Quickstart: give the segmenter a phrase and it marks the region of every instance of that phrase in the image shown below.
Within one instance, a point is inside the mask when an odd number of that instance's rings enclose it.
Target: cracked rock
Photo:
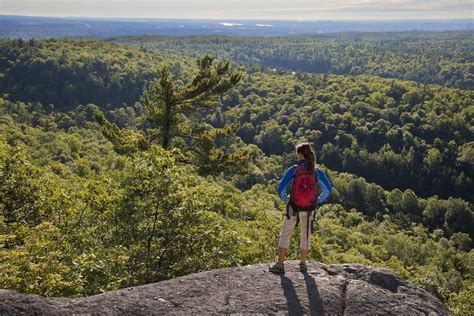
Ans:
[[[156,283],[119,290],[83,298],[46,298],[38,295],[24,294],[8,290],[0,290],[0,314],[39,314],[46,315],[69,314],[88,314],[95,315],[130,314],[145,315],[161,313],[271,313],[297,315],[303,314],[314,315],[368,315],[380,314],[389,315],[451,315],[448,309],[435,297],[424,290],[418,288],[385,269],[355,264],[339,264],[327,265],[315,262],[308,262],[308,272],[303,274],[298,270],[298,261],[287,261],[285,265],[286,273],[282,275],[276,275],[268,272],[268,264],[263,264],[207,271]]]

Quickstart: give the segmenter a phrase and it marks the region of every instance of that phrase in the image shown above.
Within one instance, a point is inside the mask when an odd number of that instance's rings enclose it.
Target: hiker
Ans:
[[[300,262],[299,265],[300,271],[305,272],[307,271],[306,259],[311,245],[311,235],[313,228],[313,223],[317,205],[322,203],[327,200],[332,191],[331,185],[323,171],[315,166],[316,162],[315,155],[309,143],[305,142],[296,145],[296,154],[297,160],[295,164],[288,169],[278,184],[278,192],[281,199],[285,202],[287,202],[286,211],[279,238],[278,261],[268,269],[275,273],[284,273],[284,260],[286,252],[289,247],[289,241],[294,228],[301,220]],[[311,219],[311,226],[309,223]]]

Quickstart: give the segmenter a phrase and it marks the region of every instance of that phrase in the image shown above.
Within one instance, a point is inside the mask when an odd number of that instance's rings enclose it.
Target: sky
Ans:
[[[0,15],[54,16],[59,17],[75,16],[88,17],[119,17],[142,18],[205,19],[241,19],[309,21],[314,20],[365,20],[430,19],[454,19],[463,18],[474,19],[474,0],[193,0],[45,0],[0,0]]]

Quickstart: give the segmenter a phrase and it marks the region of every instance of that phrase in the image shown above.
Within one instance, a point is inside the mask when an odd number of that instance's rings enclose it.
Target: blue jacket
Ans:
[[[317,203],[320,204],[327,200],[332,192],[332,187],[324,171],[318,168],[315,168],[315,175],[317,172],[318,182],[318,196]],[[284,202],[288,202],[289,198],[289,194],[291,190],[292,181],[296,171],[296,166],[294,165],[287,170],[283,177],[278,184],[278,192],[280,197]],[[304,160],[299,160],[294,164],[302,165],[304,164]]]

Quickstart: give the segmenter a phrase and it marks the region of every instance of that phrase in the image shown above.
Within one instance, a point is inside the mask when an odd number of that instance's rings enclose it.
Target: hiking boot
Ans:
[[[306,262],[300,262],[299,264],[299,268],[301,272],[307,272],[307,266]]]
[[[270,272],[275,273],[281,273],[279,274],[285,273],[284,266],[284,264],[282,263],[277,262],[272,266],[269,269]]]

